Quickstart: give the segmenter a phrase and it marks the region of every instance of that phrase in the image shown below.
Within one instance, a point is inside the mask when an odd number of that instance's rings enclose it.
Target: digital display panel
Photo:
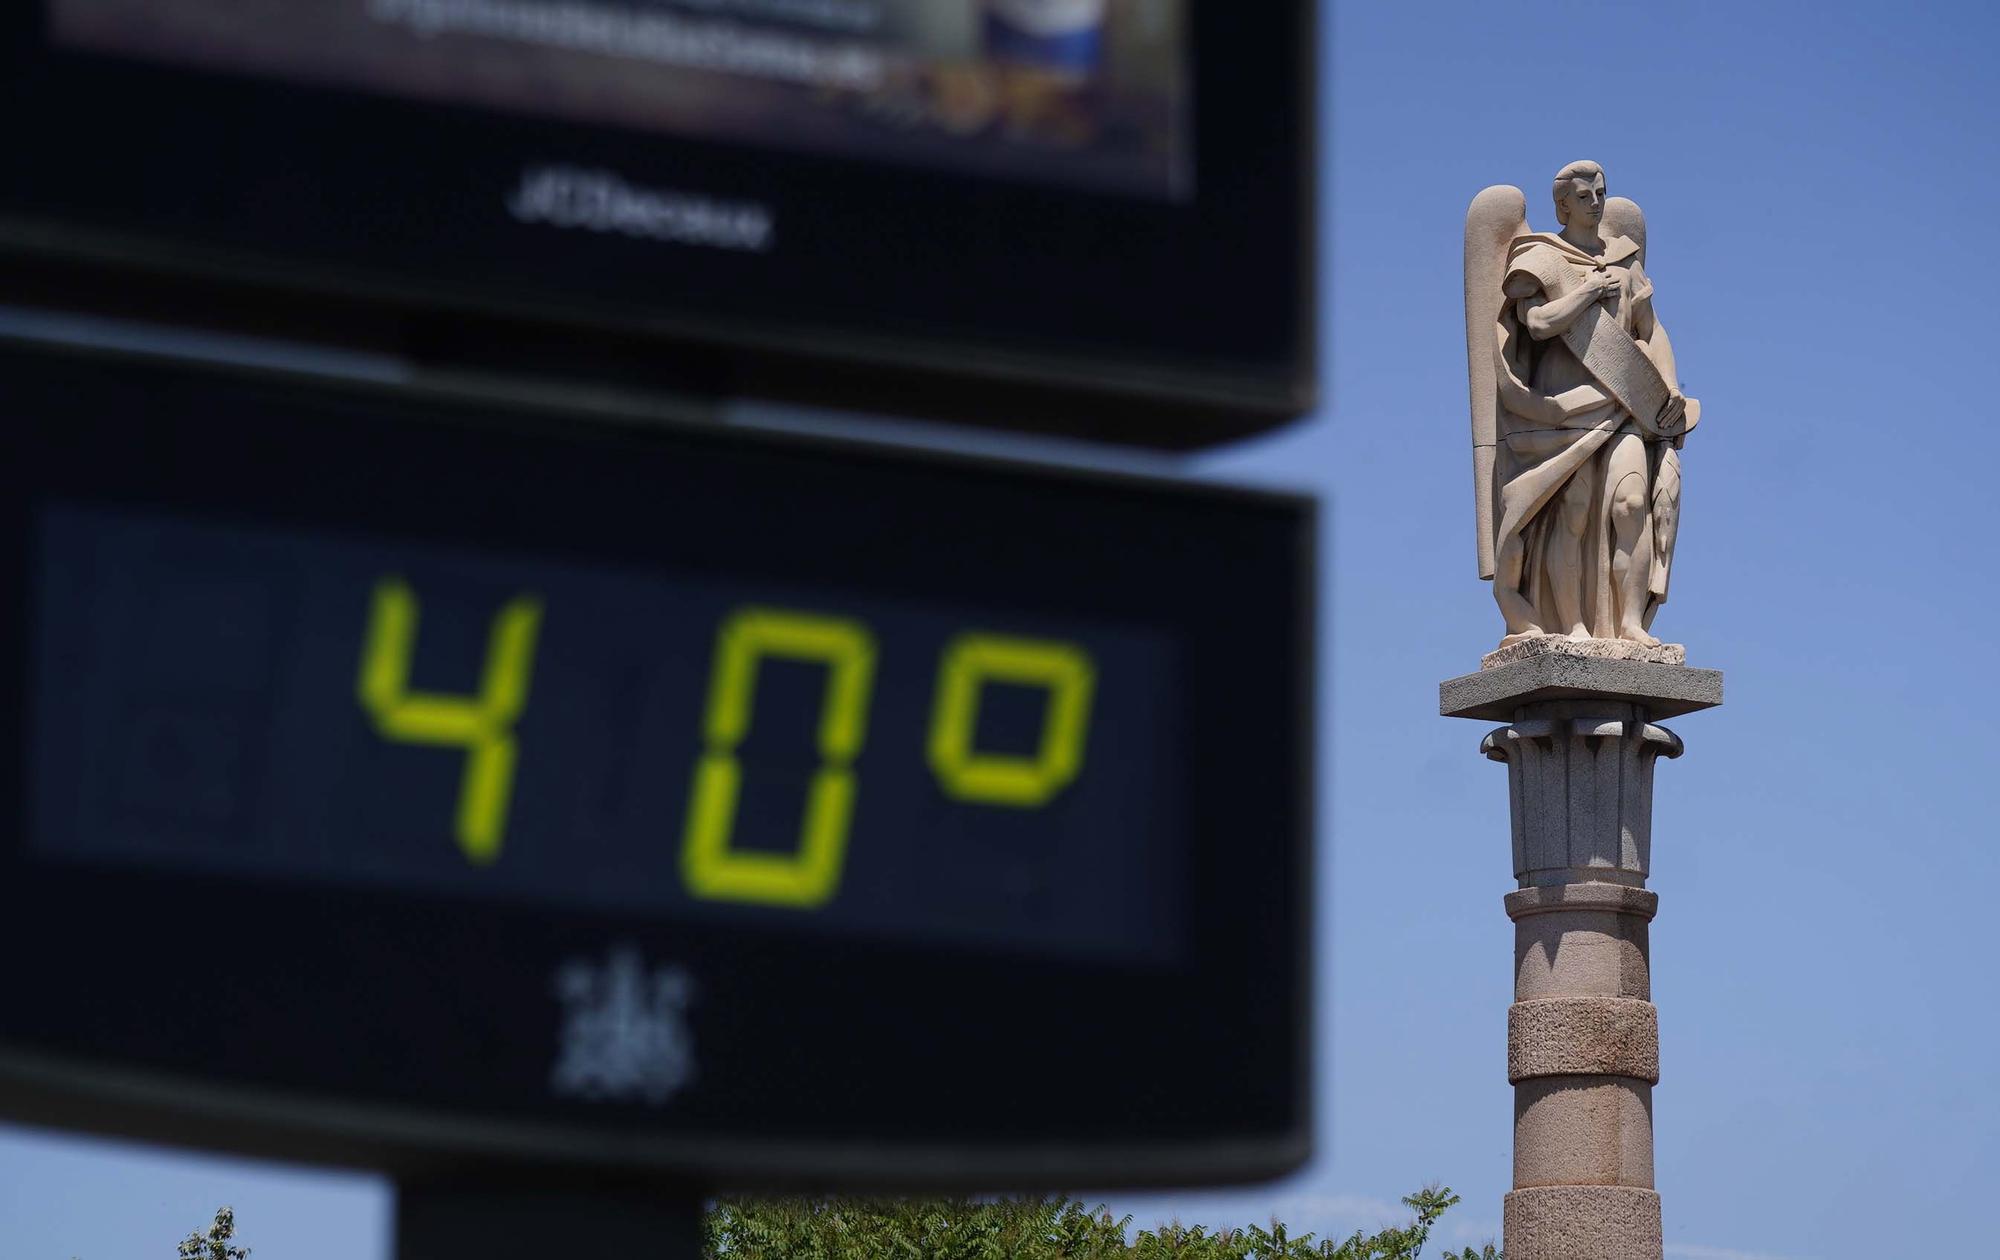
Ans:
[[[997,1186],[1256,1179],[1296,1167],[1309,1148],[1312,505],[1294,497],[558,408],[461,388],[372,385],[0,346],[10,414],[0,449],[0,956],[23,961],[0,974],[0,1116],[272,1156],[424,1172],[495,1159],[744,1184]]]
[[[50,0],[52,36],[72,47],[438,101],[709,139],[825,152],[995,177],[1034,180],[1168,199],[1184,198],[1193,190],[1185,0]]]
[[[672,573],[553,563],[384,540],[363,542],[58,504],[41,518],[33,836],[47,855],[379,886],[708,921],[1136,961],[1171,961],[1179,947],[1185,835],[1170,789],[1180,675],[1171,638],[1113,625]]]

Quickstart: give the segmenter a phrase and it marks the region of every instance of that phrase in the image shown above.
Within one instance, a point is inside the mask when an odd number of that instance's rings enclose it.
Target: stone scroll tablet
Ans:
[[[1687,420],[1685,409],[1674,403],[1674,393],[1645,352],[1602,306],[1589,306],[1563,334],[1563,340],[1596,381],[1649,432],[1668,438],[1685,431]]]

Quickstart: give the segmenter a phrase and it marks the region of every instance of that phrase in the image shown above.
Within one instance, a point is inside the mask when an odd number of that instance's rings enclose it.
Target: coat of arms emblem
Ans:
[[[692,978],[679,966],[648,968],[635,947],[613,948],[602,965],[579,959],[558,969],[554,993],[565,1009],[559,1051],[551,1076],[551,1087],[557,1095],[593,1101],[639,1101],[656,1106],[665,1103],[693,1079],[696,1069],[692,1035],[684,1014],[695,996]]]

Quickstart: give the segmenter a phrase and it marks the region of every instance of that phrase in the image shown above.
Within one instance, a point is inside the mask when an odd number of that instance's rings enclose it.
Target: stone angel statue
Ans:
[[[1600,641],[1593,653],[1684,662],[1684,650],[1662,646],[1649,629],[1667,595],[1680,508],[1680,447],[1701,416],[1698,402],[1681,394],[1671,342],[1653,310],[1653,286],[1644,271],[1648,230],[1640,208],[1629,199],[1607,198],[1603,170],[1596,162],[1578,161],[1561,168],[1552,184],[1559,233],[1531,232],[1522,191],[1506,185],[1483,189],[1468,208],[1465,230],[1465,306],[1480,575],[1490,579],[1506,625],[1500,648],[1548,637]]]

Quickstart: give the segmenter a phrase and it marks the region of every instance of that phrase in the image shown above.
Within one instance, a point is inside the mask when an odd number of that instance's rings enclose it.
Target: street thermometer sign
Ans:
[[[712,1182],[979,1184],[1248,1179],[1288,1170],[1305,1155],[1312,511],[1295,498],[699,427],[619,427],[488,400],[76,355],[0,352],[9,419],[0,467],[0,948],[10,960],[0,1004],[0,1107],[20,1118],[403,1172],[492,1159]]]

